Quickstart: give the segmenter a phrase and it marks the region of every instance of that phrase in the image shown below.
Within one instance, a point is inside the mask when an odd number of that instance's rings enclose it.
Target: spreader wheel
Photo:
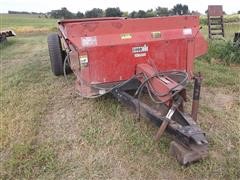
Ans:
[[[64,55],[61,44],[60,39],[57,33],[53,33],[48,36],[48,45],[49,53],[51,64],[52,71],[56,76],[63,75],[64,73],[63,67],[65,55]]]

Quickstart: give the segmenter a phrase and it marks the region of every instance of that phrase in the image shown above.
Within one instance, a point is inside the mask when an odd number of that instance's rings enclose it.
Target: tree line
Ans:
[[[8,13],[9,14],[23,14],[36,15],[42,15],[46,14],[44,13],[39,12],[41,13],[38,12],[34,12],[20,11],[13,11],[9,10]]]
[[[53,10],[47,13],[25,12],[27,11],[8,11],[9,14],[31,14],[40,15],[45,17],[49,17],[57,19],[66,19],[83,18],[87,18],[108,17],[119,17],[140,18],[152,17],[161,16],[182,15],[190,14],[199,15],[200,15],[200,13],[196,11],[192,11],[191,13],[187,5],[177,4],[171,9],[169,9],[165,7],[158,7],[155,9],[150,9],[146,11],[142,10],[135,11],[129,12],[131,13],[121,11],[119,7],[113,8],[108,8],[104,10],[103,10],[99,8],[94,8],[85,12],[85,13],[78,11],[77,13],[73,13],[70,11],[65,7],[62,8],[57,10]],[[236,13],[240,14],[240,10]],[[205,12],[207,15],[207,10]]]
[[[121,11],[119,7],[113,8],[108,8],[104,10],[103,10],[99,8],[94,8],[91,10],[86,11],[85,13],[78,11],[77,13],[73,13],[69,11],[66,7],[56,10],[51,10],[53,11],[48,12],[48,15],[53,18],[60,19],[84,18],[88,18],[109,17],[120,17],[139,18],[154,17],[159,16],[163,16],[180,15],[191,14],[187,5],[177,4],[171,9],[170,9],[163,7],[158,7],[155,9],[150,9],[146,11],[142,10],[136,11],[129,12],[131,13]]]

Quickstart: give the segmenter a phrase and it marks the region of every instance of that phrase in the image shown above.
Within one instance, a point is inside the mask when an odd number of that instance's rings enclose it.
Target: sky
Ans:
[[[93,8],[98,8],[105,9],[109,7],[119,7],[122,11],[126,11],[130,12],[134,10],[147,10],[152,8],[154,9],[159,6],[164,7],[171,9],[175,4],[179,3],[188,5],[189,9],[197,11],[204,13],[208,6],[209,5],[222,5],[225,12],[229,14],[234,13],[240,10],[240,5],[239,0],[164,0],[140,0],[136,1],[132,0],[0,0],[0,13],[6,13],[10,10],[18,11],[41,12],[48,12],[55,9],[59,9],[65,7],[72,12],[75,13],[78,11],[84,12]]]

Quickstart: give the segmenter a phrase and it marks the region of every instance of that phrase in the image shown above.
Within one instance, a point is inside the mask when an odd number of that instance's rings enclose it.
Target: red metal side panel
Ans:
[[[196,37],[195,42],[195,47],[194,51],[195,57],[196,58],[203,55],[207,52],[208,48],[208,44],[207,44],[205,39],[204,38],[202,34],[198,34]]]
[[[128,79],[135,74],[137,64],[146,63],[150,64],[159,71],[174,70],[181,70],[186,71],[191,75],[193,70],[192,67],[194,58],[202,54],[206,51],[206,43],[199,33],[199,18],[196,16],[176,16],[174,17],[138,19],[117,19],[89,21],[80,21],[61,22],[62,28],[69,43],[75,47],[72,51],[77,51],[79,56],[86,54],[88,58],[88,62],[87,66],[79,67],[79,75],[89,84],[93,84],[114,82]],[[79,59],[75,57],[71,57],[71,61],[77,61],[73,64],[79,64]],[[196,40],[193,39],[197,36]]]
[[[156,67],[159,71],[174,70],[186,70],[187,66],[187,60],[186,62],[187,54],[187,44],[186,40],[171,40],[163,43],[159,42],[153,42],[133,44],[113,46],[101,47],[97,47],[88,49],[89,65],[91,80],[89,83],[93,84],[109,82],[119,81],[128,79],[135,74],[136,65],[142,63],[148,63]],[[145,56],[141,57],[135,57],[134,58],[135,54],[131,52],[133,47],[144,47],[145,45],[148,47],[148,51]],[[192,64],[192,62],[189,63]]]

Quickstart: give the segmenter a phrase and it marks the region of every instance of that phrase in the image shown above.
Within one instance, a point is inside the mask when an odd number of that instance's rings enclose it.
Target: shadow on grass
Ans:
[[[12,39],[15,37],[11,38],[9,38],[6,40],[0,43],[0,50],[3,50],[8,47],[13,45],[17,42],[16,39]]]

